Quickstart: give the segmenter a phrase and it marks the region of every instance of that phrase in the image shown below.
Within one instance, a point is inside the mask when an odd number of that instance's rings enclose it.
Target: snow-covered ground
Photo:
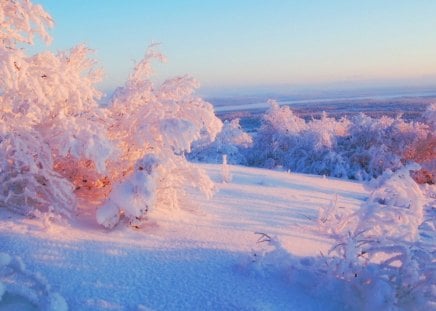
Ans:
[[[265,250],[265,243],[259,242],[263,233],[276,238],[287,251],[282,254],[302,263],[328,250],[334,242],[316,230],[316,226],[319,210],[337,198],[337,204],[347,209],[357,209],[367,198],[369,193],[361,183],[304,175],[235,166],[231,166],[232,181],[228,183],[222,183],[222,167],[218,165],[202,165],[216,183],[217,191],[211,201],[194,192],[184,202],[182,210],[163,211],[155,210],[142,228],[134,229],[120,224],[110,232],[97,225],[92,216],[96,212],[81,211],[76,221],[71,222],[43,224],[39,221],[20,217],[0,209],[0,252],[21,257],[29,274],[40,273],[50,285],[49,291],[58,293],[64,298],[70,310],[340,310],[350,308],[326,289],[306,284],[310,278],[302,272],[271,269],[259,259]],[[11,296],[7,291],[0,305],[0,310],[22,310],[31,305],[17,295]],[[29,283],[23,282],[17,286],[25,287]],[[44,292],[37,299],[43,299]]]

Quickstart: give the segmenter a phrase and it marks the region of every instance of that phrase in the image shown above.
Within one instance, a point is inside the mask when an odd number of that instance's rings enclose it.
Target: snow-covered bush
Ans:
[[[419,166],[409,165],[395,172],[387,172],[372,182],[371,186],[375,187],[368,200],[356,211],[339,207],[336,194],[326,207],[320,210],[318,219],[311,229],[318,230],[324,236],[332,238],[333,244],[329,252],[316,257],[297,257],[288,252],[281,244],[279,239],[260,232],[260,236],[250,257],[241,263],[244,269],[247,265],[258,275],[266,279],[275,276],[306,289],[315,296],[321,292],[323,296],[332,294],[332,300],[344,309],[357,310],[432,310],[436,304],[436,266],[434,258],[435,252],[432,238],[425,237],[433,234],[434,228],[433,219],[425,220],[425,212],[433,213],[434,204],[425,200],[420,188],[410,176],[409,171],[418,170]],[[431,222],[428,227],[422,226],[426,222]]]
[[[386,172],[381,178],[381,185],[372,192],[365,208],[360,210],[365,214],[360,217],[360,230],[364,230],[369,234],[380,236],[387,238],[391,237],[412,242],[417,240],[419,236],[418,228],[424,220],[424,213],[423,209],[424,203],[424,198],[419,187],[411,177],[409,171],[415,171],[420,169],[419,165],[409,165],[393,173]]]
[[[263,166],[268,168],[272,168],[279,165],[283,165],[288,151],[292,146],[298,144],[299,136],[298,134],[303,131],[306,127],[304,120],[294,115],[291,109],[287,106],[280,107],[275,101],[269,101],[270,107],[263,117],[261,127],[254,139],[253,143],[253,147],[248,157],[248,161],[249,165],[259,166]]]
[[[137,161],[132,173],[125,179],[115,184],[112,189],[109,197],[105,204],[97,210],[97,222],[110,229],[119,222],[122,214],[128,219],[132,225],[139,225],[150,208],[155,205],[156,185],[157,181],[156,170],[159,164],[159,160],[154,155],[148,155]]]
[[[427,124],[419,122],[407,122],[400,117],[395,118],[383,117],[377,119],[361,114],[350,119],[344,118],[338,120],[328,117],[324,112],[320,118],[307,121],[297,116],[286,106],[280,107],[277,103],[270,101],[270,108],[263,117],[262,125],[254,139],[253,147],[247,151],[249,165],[272,168],[278,166],[298,172],[324,175],[362,180],[369,180],[382,174],[387,170],[398,170],[410,161],[415,161],[421,163],[427,161],[434,163],[434,137],[431,133],[431,108],[427,112]]]
[[[323,114],[321,120],[314,120],[307,122],[293,113],[288,106],[279,107],[276,102],[270,101],[271,106],[264,116],[262,125],[258,133],[255,137],[254,144],[249,157],[249,164],[271,168],[277,166],[281,166],[292,171],[307,173],[311,173],[341,177],[346,177],[348,168],[346,161],[337,151],[338,140],[347,133],[349,123],[347,119],[342,119],[338,121]]]
[[[166,80],[162,85],[156,88],[150,80],[152,73],[151,61],[156,58],[163,61],[163,57],[152,45],[147,52],[144,59],[138,64],[124,87],[117,89],[108,106],[109,113],[108,126],[109,137],[117,145],[119,154],[115,160],[108,161],[108,170],[113,190],[109,195],[108,200],[98,212],[98,223],[111,228],[122,213],[133,224],[144,217],[146,212],[155,204],[175,207],[179,206],[179,197],[184,195],[184,189],[191,186],[197,187],[209,197],[213,192],[213,183],[204,172],[187,161],[184,154],[191,150],[191,144],[200,137],[200,133],[205,133],[213,140],[222,127],[222,123],[214,114],[212,105],[193,94],[197,84],[192,78],[185,76]]]
[[[53,26],[53,22],[49,14],[43,10],[42,6],[33,4],[29,1],[18,0],[14,1],[2,1],[0,8],[0,22],[1,26],[0,31],[0,40],[2,43],[2,47],[14,48],[18,42],[33,44],[34,36],[35,34],[39,35],[48,43],[51,39],[46,28]]]
[[[14,82],[12,85],[2,84],[1,108],[2,114],[1,122],[2,132],[1,149],[8,149],[12,153],[13,146],[24,145],[13,153],[20,157],[11,158],[11,153],[7,159],[9,163],[24,161],[25,165],[32,166],[29,161],[40,161],[34,169],[50,171],[52,176],[64,176],[65,182],[57,181],[61,193],[70,193],[49,202],[62,209],[67,205],[69,210],[75,210],[71,198],[71,191],[66,188],[67,179],[77,189],[83,188],[83,180],[90,179],[89,166],[94,166],[100,175],[106,171],[105,163],[113,151],[112,143],[108,139],[104,121],[105,113],[96,101],[101,95],[93,86],[99,79],[92,69],[93,61],[88,59],[89,50],[81,45],[69,51],[55,55],[47,52],[15,61],[18,65],[15,71],[10,73]],[[37,199],[40,193],[33,193],[33,199]],[[56,187],[52,182],[47,188]],[[40,183],[29,187],[40,187]],[[32,184],[32,179],[25,182]],[[5,174],[4,169],[0,174]]]
[[[12,129],[5,126],[0,126],[0,207],[5,207],[15,212],[27,215],[36,216],[38,212],[46,212],[50,213],[56,211],[66,216],[71,216],[75,206],[75,198],[73,194],[74,189],[72,184],[53,169],[53,160],[51,151],[48,145],[43,143],[43,140],[38,132],[28,128],[16,126]]]
[[[211,141],[209,135],[203,136],[198,140],[194,142],[192,150],[188,156],[190,160],[211,163],[221,163],[223,155],[227,155],[227,160],[229,164],[240,164],[244,165],[247,163],[245,153],[248,148],[252,146],[252,137],[241,128],[240,123],[240,119],[237,118],[230,121],[226,120],[223,124],[222,130],[218,134],[215,140]]]
[[[433,103],[429,105],[426,110],[423,114],[423,118],[427,124],[431,127],[432,132],[436,131],[436,103]]]
[[[53,292],[50,286],[44,277],[38,273],[33,273],[27,270],[24,263],[20,257],[13,257],[5,253],[0,253],[0,309],[2,305],[2,298],[8,294],[15,299],[7,304],[11,307],[17,306],[17,310],[23,308],[37,308],[38,310],[59,311],[64,311],[68,310],[68,306],[64,298],[56,292]]]
[[[56,93],[59,86],[58,79],[69,75],[55,67],[62,61],[58,57],[50,53],[39,54],[28,58],[21,48],[16,47],[18,43],[32,43],[34,34],[39,34],[48,42],[49,37],[46,31],[46,26],[52,26],[52,21],[50,17],[40,6],[36,6],[27,1],[3,1],[0,5],[1,18],[0,65],[0,73],[2,77],[0,81],[0,145],[1,163],[0,178],[1,182],[0,199],[0,205],[24,214],[34,214],[39,211],[49,212],[55,210],[63,214],[69,215],[74,209],[73,186],[58,173],[53,168],[56,156],[48,141],[57,137],[48,131],[50,127],[55,127],[58,123],[53,121],[56,114],[65,114],[64,107],[68,107],[68,95],[63,98]],[[75,85],[65,84],[64,88],[74,91]]]
[[[77,209],[75,202],[100,205],[97,219],[100,224],[112,228],[123,215],[134,225],[145,217],[145,213],[155,205],[177,206],[185,188],[195,186],[210,196],[213,190],[213,184],[206,174],[186,161],[184,154],[190,151],[192,142],[200,138],[200,133],[209,136],[212,142],[223,124],[214,114],[212,105],[193,95],[198,83],[188,76],[169,79],[156,88],[151,81],[152,70],[151,61],[156,58],[164,59],[154,46],[149,48],[143,60],[137,64],[124,87],[118,88],[107,107],[100,106],[98,102],[102,94],[94,86],[102,77],[101,70],[95,68],[95,62],[89,58],[90,49],[80,45],[68,51],[56,53],[44,52],[28,57],[24,49],[16,47],[18,43],[32,43],[34,34],[38,34],[48,42],[49,38],[46,28],[52,26],[52,18],[39,6],[34,6],[29,0],[0,1],[0,76],[0,139],[1,171],[0,205],[21,213],[37,215],[39,211],[70,215]]]
[[[22,212],[27,214],[31,206],[40,209],[52,209],[63,212],[67,210],[73,211],[75,207],[71,188],[80,188],[88,167],[93,164],[101,174],[105,171],[105,163],[112,151],[111,143],[107,137],[104,121],[104,112],[96,102],[102,94],[94,87],[101,77],[101,71],[94,68],[95,62],[88,57],[90,50],[81,45],[65,52],[56,53],[44,52],[28,57],[22,49],[17,47],[17,43],[32,43],[34,34],[40,34],[46,41],[50,39],[45,27],[53,25],[52,18],[39,6],[35,6],[29,1],[3,1],[0,6],[2,11],[2,26],[5,26],[0,45],[0,72],[3,78],[0,80],[1,128],[0,148],[6,156],[3,160],[3,169],[0,173],[2,179],[10,181],[11,174],[18,176],[25,188],[20,200],[25,200],[24,204],[15,204],[15,208],[23,208]],[[10,193],[19,191],[11,188],[7,181],[3,186],[1,201],[9,207]],[[23,173],[27,171],[27,177],[37,176],[33,178],[26,178]],[[74,185],[68,185],[68,181]]]
[[[434,104],[429,105],[426,110],[423,114],[423,121],[429,126],[430,130],[426,138],[419,140],[414,146],[414,148],[409,149],[405,158],[413,160],[417,162],[422,166],[421,170],[415,172],[413,177],[418,183],[423,183],[436,184],[436,134],[436,103],[432,103]]]
[[[406,122],[401,117],[391,118],[384,116],[379,119],[372,118],[363,114],[360,114],[353,118],[351,124],[347,141],[343,144],[343,153],[349,158],[352,175],[350,176],[357,179],[367,180],[379,176],[387,169],[394,170],[401,168],[404,164],[407,152],[411,151],[417,143],[427,137],[428,132],[428,128],[425,124],[417,122]]]
[[[327,218],[325,213],[321,213],[319,220],[323,225],[319,229],[336,240],[336,244],[330,251],[328,255],[323,256],[326,272],[329,276],[345,281],[352,290],[348,294],[350,303],[361,305],[363,310],[370,310],[374,308],[394,309],[427,308],[436,302],[436,297],[434,293],[434,284],[436,279],[432,250],[422,243],[420,237],[421,226],[424,221],[424,201],[423,196],[418,186],[410,176],[409,170],[418,170],[418,166],[407,166],[394,173],[386,173],[376,181],[378,187],[374,190],[369,199],[357,212],[338,212],[331,206],[327,209],[330,213]]]

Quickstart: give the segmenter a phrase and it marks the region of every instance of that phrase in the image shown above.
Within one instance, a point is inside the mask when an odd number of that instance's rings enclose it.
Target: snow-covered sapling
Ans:
[[[222,163],[221,170],[222,182],[227,183],[231,182],[232,177],[230,172],[230,168],[227,162],[227,156],[225,153],[222,157]]]

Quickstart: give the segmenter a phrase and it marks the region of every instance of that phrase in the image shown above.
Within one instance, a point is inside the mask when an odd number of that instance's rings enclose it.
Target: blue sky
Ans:
[[[186,0],[173,1],[131,0],[92,0],[33,0],[41,5],[55,18],[56,25],[51,32],[54,40],[50,47],[54,51],[68,48],[79,43],[84,43],[96,50],[95,56],[107,74],[101,87],[108,90],[124,83],[135,62],[141,59],[147,46],[152,42],[162,42],[161,49],[168,58],[168,64],[156,67],[160,77],[189,74],[198,79],[205,90],[211,90],[265,87],[278,85],[303,86],[307,85],[385,83],[418,85],[436,82],[436,18],[436,0],[316,0],[287,1],[269,0],[214,1]]]

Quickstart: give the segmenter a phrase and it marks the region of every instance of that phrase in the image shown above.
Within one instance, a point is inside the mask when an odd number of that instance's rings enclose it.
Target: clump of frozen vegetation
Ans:
[[[356,212],[345,214],[331,210],[332,217],[322,224],[321,230],[327,233],[338,242],[331,250],[328,255],[324,257],[326,273],[349,284],[351,290],[350,297],[360,297],[359,305],[363,305],[365,310],[378,309],[424,309],[429,308],[436,303],[435,289],[434,285],[436,280],[434,256],[434,250],[421,239],[422,226],[425,221],[425,200],[421,191],[416,183],[410,176],[409,171],[418,170],[419,166],[411,165],[394,172],[386,173],[378,179],[379,186],[372,193],[368,201]]]
[[[82,199],[100,204],[97,213],[97,220],[102,226],[113,227],[123,217],[136,226],[144,218],[148,210],[158,205],[177,207],[186,187],[198,187],[209,197],[213,191],[213,184],[204,172],[186,161],[184,154],[190,151],[191,144],[202,135],[213,141],[222,126],[221,121],[215,117],[212,106],[194,94],[197,84],[192,78],[185,76],[169,79],[156,87],[151,81],[152,72],[151,61],[155,59],[163,60],[163,56],[153,46],[149,48],[143,60],[137,64],[125,85],[117,89],[106,109],[97,104],[101,96],[95,85],[102,77],[101,71],[89,57],[90,50],[81,44],[68,51],[56,53],[44,52],[29,56],[18,45],[23,43],[32,44],[35,33],[47,41],[51,40],[46,29],[54,25],[51,17],[39,6],[35,6],[29,1],[17,0],[0,2],[0,76],[0,182],[0,205],[23,214],[36,216],[43,212],[72,216],[76,210],[76,202]]]
[[[336,152],[339,137],[346,134],[347,129],[349,125],[349,121],[345,119],[338,121],[328,117],[324,114],[320,120],[315,120],[307,123],[302,119],[295,115],[289,107],[286,106],[280,107],[275,101],[270,102],[271,108],[264,114],[262,125],[258,133],[255,138],[253,149],[259,150],[259,153],[251,153],[249,159],[250,164],[272,168],[278,166],[297,172],[312,173],[324,175],[334,175],[341,177],[347,174],[347,168],[344,160],[341,155]],[[267,148],[268,145],[272,147]]]
[[[430,132],[428,133],[427,137],[417,143],[414,149],[409,150],[407,157],[413,159],[421,165],[422,169],[416,172],[413,177],[420,183],[436,183],[436,158],[435,154],[436,142],[436,103],[432,103],[434,104],[429,105],[423,115],[423,119],[425,123],[429,125]]]
[[[133,225],[145,217],[147,211],[155,205],[163,205],[177,209],[179,202],[179,196],[183,195],[185,187],[196,186],[208,196],[213,194],[213,183],[204,172],[187,161],[184,154],[191,150],[191,144],[200,137],[201,132],[212,140],[221,129],[222,123],[214,114],[212,105],[193,94],[198,84],[192,78],[185,76],[167,80],[157,88],[150,80],[152,73],[150,61],[156,58],[163,60],[163,56],[152,46],[144,58],[137,66],[124,87],[118,88],[109,104],[106,122],[109,139],[116,145],[117,156],[108,162],[108,169],[112,191],[98,213],[98,222],[111,228],[122,213]]]
[[[217,135],[215,140],[211,141],[209,135],[204,135],[198,140],[194,142],[192,151],[189,155],[189,159],[196,161],[214,163],[221,163],[223,155],[226,155],[228,164],[239,164],[246,165],[247,163],[245,152],[252,146],[252,137],[241,128],[240,124],[240,120],[237,118],[230,121],[224,121],[222,129]]]
[[[12,257],[8,254],[4,253],[0,253],[0,302],[8,295],[11,297],[8,305],[23,308],[35,307],[39,310],[58,311],[65,311],[69,309],[64,298],[57,293],[52,291],[50,286],[44,277],[37,273],[33,273],[28,271],[23,261],[18,257]]]
[[[295,172],[314,174],[367,181],[382,175],[386,170],[395,171],[412,162],[418,163],[423,167],[414,173],[413,178],[420,183],[436,183],[436,160],[434,153],[436,139],[434,135],[436,122],[435,117],[436,104],[430,105],[422,117],[420,122],[404,120],[401,115],[395,118],[388,117],[372,118],[362,113],[351,118],[344,117],[337,120],[323,113],[320,118],[306,121],[298,116],[287,106],[279,106],[276,102],[271,100],[269,110],[263,115],[261,126],[252,138],[240,128],[238,119],[225,123],[222,131],[213,143],[203,139],[195,143],[190,156],[192,160],[214,163],[219,163],[223,153],[228,155],[229,163],[268,168],[278,167]]]
[[[418,154],[413,153],[419,143],[427,139],[431,132],[428,124],[417,122],[406,122],[401,117],[395,118],[383,117],[375,119],[360,113],[351,119],[343,118],[338,120],[329,117],[324,113],[320,119],[316,119],[306,122],[293,114],[289,107],[279,107],[277,103],[271,101],[271,107],[264,116],[262,125],[254,141],[254,151],[259,149],[260,153],[251,152],[249,163],[258,166],[272,167],[281,166],[292,171],[363,180],[368,180],[380,176],[387,170],[398,170],[411,160],[417,160]]]
[[[436,267],[433,241],[426,241],[424,224],[430,220],[425,219],[426,209],[434,208],[427,205],[420,188],[410,176],[409,171],[418,170],[418,165],[409,165],[393,173],[389,171],[374,181],[375,189],[368,200],[357,211],[341,208],[338,204],[336,195],[321,211],[313,229],[332,238],[335,242],[329,252],[317,258],[297,258],[288,253],[281,245],[278,239],[267,236],[260,241],[265,245],[260,245],[253,258],[254,270],[262,273],[278,271],[289,276],[290,282],[294,279],[306,287],[316,289],[321,283],[325,290],[334,292],[338,301],[342,301],[348,308],[360,310],[426,310],[434,308],[436,304]]]

